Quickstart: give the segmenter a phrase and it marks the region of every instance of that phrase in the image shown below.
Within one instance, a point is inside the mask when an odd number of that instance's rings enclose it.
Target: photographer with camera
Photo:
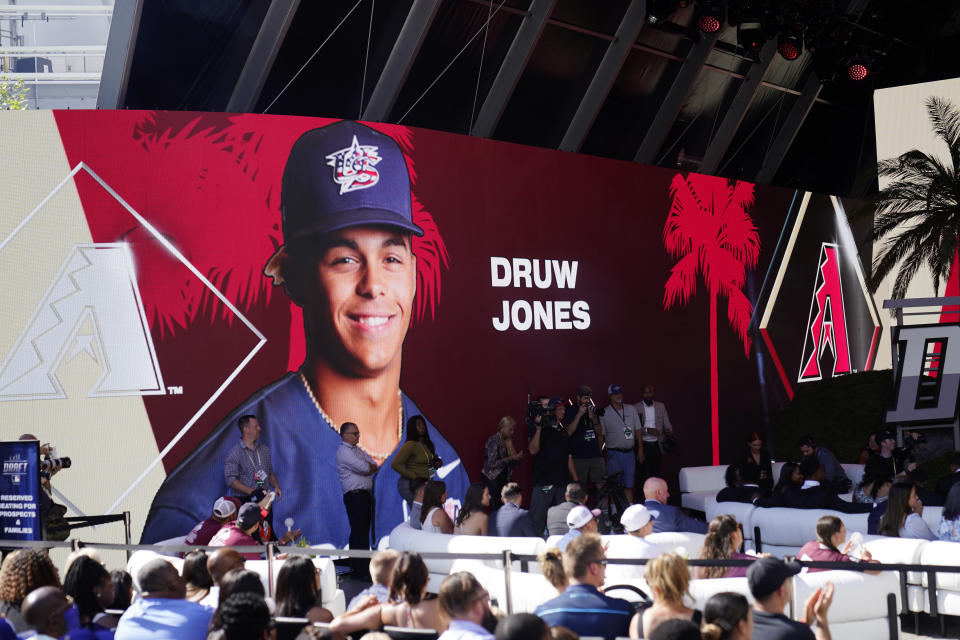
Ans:
[[[629,504],[634,503],[634,491],[636,460],[643,457],[637,447],[636,435],[641,429],[639,414],[634,406],[623,404],[623,390],[620,384],[611,384],[607,390],[610,403],[600,416],[605,446],[606,469],[610,475],[622,473],[621,486],[625,497]]]
[[[604,481],[606,474],[606,468],[602,453],[604,441],[599,419],[603,411],[597,409],[593,402],[591,388],[582,384],[577,390],[576,401],[567,408],[564,418],[565,427],[570,439],[570,451],[573,469],[573,481],[578,482],[592,495],[594,488]]]
[[[548,509],[563,502],[568,465],[569,449],[569,436],[564,425],[565,405],[560,398],[552,398],[544,408],[542,399],[530,404],[527,417],[529,440],[528,448],[532,458],[532,489],[529,513],[533,526],[540,536],[546,527]]]
[[[52,476],[62,470],[73,466],[70,457],[57,458],[55,448],[49,443],[43,443],[38,447],[41,458],[39,462],[41,481],[41,489],[39,499],[39,506],[42,536],[46,540],[66,540],[69,536],[69,527],[50,530],[51,525],[65,525],[64,519],[67,509],[66,507],[53,501],[52,496],[53,491],[51,483]],[[40,441],[34,434],[23,434],[18,439],[22,441]]]

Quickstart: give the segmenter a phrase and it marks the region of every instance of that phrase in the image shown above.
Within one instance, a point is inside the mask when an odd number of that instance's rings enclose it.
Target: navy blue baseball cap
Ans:
[[[424,231],[412,221],[410,186],[407,165],[401,149],[392,138],[360,123],[345,120],[306,132],[295,142],[288,158],[282,179],[281,206],[284,241],[289,242],[316,233],[327,233],[355,226],[381,225],[400,229],[421,237]]]

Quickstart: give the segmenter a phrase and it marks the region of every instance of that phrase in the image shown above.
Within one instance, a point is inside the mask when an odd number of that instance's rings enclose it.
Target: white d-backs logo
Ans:
[[[57,375],[59,367],[85,351],[101,368],[101,375],[87,397],[143,395],[163,395],[165,389],[137,284],[132,257],[128,246],[120,242],[76,245],[68,256],[0,369],[0,401],[19,400],[60,399],[67,397]]]

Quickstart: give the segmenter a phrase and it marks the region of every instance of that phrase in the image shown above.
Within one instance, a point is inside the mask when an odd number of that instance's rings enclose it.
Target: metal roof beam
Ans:
[[[610,43],[559,145],[560,150],[577,152],[581,147],[621,69],[632,49],[646,18],[646,0],[632,0],[623,17],[613,39]]]
[[[776,136],[766,153],[760,169],[756,175],[755,182],[768,184],[772,181],[792,143],[803,124],[819,93],[822,86],[816,73],[812,70],[807,78],[802,91],[788,114]]]
[[[497,125],[535,46],[539,39],[557,0],[532,0],[530,7],[523,20],[501,65],[472,127],[471,134],[480,137],[491,137]]]
[[[704,65],[720,32],[709,34],[702,34],[699,42],[695,43],[688,53],[672,85],[651,124],[634,158],[635,162],[653,164],[662,145],[680,111],[699,72]]]
[[[406,19],[362,115],[362,120],[373,121],[382,121],[388,117],[440,6],[440,0],[414,0]]]
[[[144,0],[116,0],[113,9],[97,100],[97,109],[115,109],[124,107],[131,68]]]
[[[762,83],[763,78],[770,67],[777,52],[777,43],[776,39],[769,39],[761,49],[758,61],[752,65],[725,114],[715,134],[708,144],[698,171],[707,174],[712,174],[716,172],[726,152],[742,122]]]
[[[255,107],[280,48],[301,0],[272,0],[225,109],[229,112],[251,112]]]

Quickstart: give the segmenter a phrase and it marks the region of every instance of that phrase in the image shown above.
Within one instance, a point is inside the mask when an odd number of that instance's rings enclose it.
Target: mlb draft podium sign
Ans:
[[[0,445],[0,461],[2,461],[2,474],[0,474],[0,524],[2,524],[2,540],[42,540],[40,512],[40,492],[39,441],[2,441]]]

